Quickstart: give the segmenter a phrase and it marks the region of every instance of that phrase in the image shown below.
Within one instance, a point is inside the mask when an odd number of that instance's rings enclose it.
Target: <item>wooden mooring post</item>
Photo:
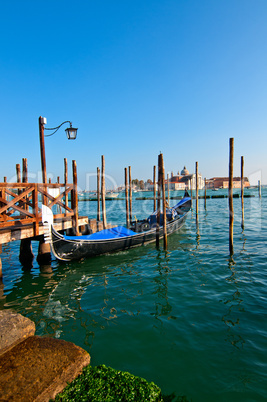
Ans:
[[[33,264],[34,255],[32,251],[32,245],[30,237],[25,239],[21,239],[20,244],[19,262],[25,267],[27,267],[31,268]],[[28,167],[27,158],[23,158],[22,161],[23,170],[22,171],[22,182],[24,183],[28,183]],[[17,167],[17,181],[19,178],[19,173],[18,164]],[[28,206],[26,204],[25,206],[25,210],[28,210]]]
[[[71,209],[72,208],[74,212],[73,221],[73,227],[75,231],[77,236],[81,234],[79,233],[78,216],[78,192],[77,169],[77,165],[75,160],[72,161],[73,177],[73,190],[72,205]]]
[[[153,183],[154,199],[154,211],[156,211],[156,167],[154,164],[153,171]]]
[[[127,167],[124,169],[125,173],[125,194],[126,210],[126,225],[128,229],[130,225],[129,222],[129,206],[128,189],[128,174]]]
[[[168,206],[170,202],[170,195],[169,180],[169,174],[167,174],[167,192]]]
[[[258,192],[260,199],[261,197],[261,180],[258,180]]]
[[[100,170],[98,166],[97,168],[97,222],[101,221],[100,220]]]
[[[64,178],[65,192],[67,188],[68,178],[68,169],[67,158],[64,158]],[[66,194],[65,197],[65,206],[69,207],[68,206],[68,194]]]
[[[198,216],[198,162],[196,162],[195,167],[196,183],[196,216]]]
[[[129,219],[131,223],[132,220],[132,185],[131,170],[131,166],[128,167],[129,181]]]
[[[206,177],[204,180],[204,207],[206,211],[206,192],[207,188]]]
[[[3,277],[2,270],[2,264],[1,255],[0,257],[0,280],[2,280],[2,275]],[[0,256],[2,252],[2,244],[0,244]]]
[[[162,199],[163,217],[163,234],[164,246],[164,250],[167,250],[167,235],[166,216],[166,200],[165,181],[165,170],[164,165],[163,154],[160,154],[161,172],[162,195]]]
[[[158,155],[158,179],[157,198],[157,215],[156,234],[156,247],[159,248],[160,229],[160,213],[161,209],[160,205],[161,201],[161,174],[160,159],[160,155]]]
[[[230,138],[230,144],[229,142],[230,147],[229,164],[229,195],[228,193],[229,201],[229,251],[231,255],[234,253],[233,240],[233,232],[234,218],[233,197],[233,171],[234,151],[234,138]]]
[[[101,173],[101,192],[102,210],[103,228],[106,229],[107,227],[106,213],[105,194],[105,159],[103,154],[101,157],[102,164]]]
[[[242,155],[241,158],[241,212],[242,216],[241,221],[241,227],[243,231],[244,229],[244,159]]]

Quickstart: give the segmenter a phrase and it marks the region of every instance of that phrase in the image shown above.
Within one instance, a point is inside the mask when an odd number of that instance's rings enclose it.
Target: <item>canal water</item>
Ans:
[[[12,309],[36,322],[36,335],[48,336],[71,341],[90,352],[92,365],[104,364],[120,370],[127,371],[156,383],[166,395],[173,393],[177,396],[185,396],[187,401],[265,401],[267,397],[267,321],[266,317],[267,285],[266,259],[267,217],[267,189],[263,189],[260,199],[256,189],[245,192],[256,197],[245,198],[245,228],[241,230],[241,198],[234,198],[235,219],[234,228],[234,255],[230,258],[228,248],[228,198],[207,199],[206,210],[203,199],[199,200],[199,215],[196,221],[193,201],[193,209],[181,230],[168,238],[168,251],[157,250],[153,244],[111,255],[70,263],[61,263],[53,260],[51,266],[39,267],[35,260],[31,269],[23,269],[18,261],[19,243],[15,242],[4,246],[2,255],[3,271],[3,281],[0,301],[2,309]],[[125,223],[124,200],[107,201],[108,222]],[[152,211],[153,201],[133,200],[134,215],[138,218],[144,218]],[[96,203],[83,201],[79,206],[81,214],[96,217]],[[221,190],[208,195],[218,195],[225,190]],[[172,206],[178,201],[170,200]],[[37,244],[33,244],[37,254]]]

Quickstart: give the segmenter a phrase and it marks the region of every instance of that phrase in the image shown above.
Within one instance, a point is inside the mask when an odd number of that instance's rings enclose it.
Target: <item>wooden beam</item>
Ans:
[[[233,232],[234,218],[233,197],[233,170],[234,150],[234,138],[230,138],[230,142],[229,143],[230,147],[229,154],[229,193],[228,198],[229,196],[229,249],[231,256],[234,252],[233,243]]]
[[[23,239],[28,238],[35,237],[35,229],[33,224],[22,227],[10,229],[0,229],[0,244],[8,243],[9,242]],[[59,222],[54,221],[54,228],[58,231],[68,229],[72,227],[72,219],[65,220],[67,219],[63,219]],[[78,219],[78,225],[80,226],[88,224],[88,217],[82,217]],[[45,230],[42,224],[39,227],[39,235],[43,235]]]
[[[102,217],[104,229],[108,228],[107,227],[106,213],[105,194],[105,159],[103,154],[101,157],[101,191],[102,209]]]

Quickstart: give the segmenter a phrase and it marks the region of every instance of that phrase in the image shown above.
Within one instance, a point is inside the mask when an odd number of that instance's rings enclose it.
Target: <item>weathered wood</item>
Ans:
[[[21,173],[20,164],[16,164],[16,170],[17,178],[17,182],[20,183],[21,181]]]
[[[34,230],[35,236],[38,236],[39,234],[39,224],[38,215],[39,211],[38,204],[38,185],[36,184],[34,185],[33,196],[33,212],[36,218],[35,222],[34,223]]]
[[[25,239],[21,239],[20,245],[20,249],[19,260],[21,264],[25,267],[32,267],[32,263],[34,258],[34,255],[32,251],[32,246],[30,237]]]
[[[159,248],[159,242],[160,224],[160,213],[161,207],[160,209],[161,197],[161,170],[160,155],[158,155],[158,180],[157,199],[157,217],[156,236],[156,247]]]
[[[39,120],[39,131],[40,145],[41,159],[42,175],[43,183],[47,183],[46,163],[45,151],[44,138],[44,126],[42,123],[42,118],[40,115]]]
[[[170,201],[170,195],[169,180],[169,174],[167,174],[167,193],[168,205]]]
[[[33,224],[31,220],[28,225],[19,226],[19,227],[15,226],[7,228],[0,229],[0,244],[2,244],[30,237],[35,237],[35,232]],[[64,217],[63,215],[62,218],[59,222],[54,221],[54,228],[58,231],[64,230],[72,228],[72,221],[71,217],[67,219],[63,219]],[[80,217],[78,223],[79,227],[80,226],[88,224],[88,217]],[[43,235],[45,230],[42,224],[39,227],[39,235]]]
[[[230,147],[229,164],[229,196],[228,194],[229,200],[229,249],[231,256],[234,252],[233,243],[233,230],[234,218],[233,197],[233,171],[234,151],[234,138],[230,138],[230,144],[229,142]]]
[[[97,221],[100,221],[100,170],[98,166],[97,169]]]
[[[258,190],[259,196],[261,199],[261,180],[258,180]]]
[[[164,246],[164,250],[167,250],[167,233],[166,214],[166,201],[165,182],[165,172],[164,165],[163,154],[160,154],[161,173],[162,194],[162,199],[163,217],[163,234]]]
[[[153,183],[154,199],[154,212],[156,209],[156,167],[154,164],[153,171]]]
[[[244,229],[244,159],[242,155],[241,157],[241,212],[242,216],[241,221],[241,228]]]
[[[206,210],[206,192],[207,188],[206,177],[204,180],[204,189],[205,187],[204,192],[204,207]]]
[[[34,186],[32,185],[30,185],[30,187],[16,197],[12,200],[8,202],[6,200],[2,199],[1,200],[2,203],[5,203],[5,206],[1,207],[0,210],[0,214],[9,208],[12,207],[18,211],[25,214],[25,215],[34,216],[26,210],[15,205],[15,203],[21,200],[34,190]]]
[[[78,216],[78,198],[77,179],[77,165],[75,160],[72,161],[73,177],[73,202],[72,209],[74,213],[73,218],[73,226],[77,236],[78,235],[79,235]]]
[[[23,158],[22,160],[23,164],[22,177],[22,182],[24,183],[28,183],[28,167],[27,158]]]
[[[107,227],[106,213],[105,194],[105,159],[103,154],[101,157],[101,192],[102,210],[102,214],[103,226],[105,230]]]
[[[64,183],[65,191],[67,190],[68,176],[68,169],[67,158],[64,158]],[[65,197],[64,202],[65,202],[65,206],[68,207],[68,193],[65,193]]]
[[[195,171],[196,177],[196,215],[198,215],[198,162],[196,162],[195,169],[196,167]]]
[[[125,175],[125,194],[126,210],[126,225],[128,229],[129,227],[129,207],[128,190],[128,179],[127,168],[124,169]]]
[[[129,179],[129,217],[131,223],[132,220],[132,183],[131,170],[131,166],[128,167]]]
[[[40,241],[39,242],[38,252],[37,261],[40,266],[50,264],[51,262],[51,248],[50,244],[45,242],[44,237],[41,237]]]

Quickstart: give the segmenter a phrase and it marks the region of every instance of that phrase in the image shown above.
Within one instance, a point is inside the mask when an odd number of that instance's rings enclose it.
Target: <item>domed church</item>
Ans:
[[[189,172],[185,165],[184,167],[181,171],[181,173],[178,172],[176,176],[175,177],[172,173],[170,178],[169,183],[170,190],[174,190],[195,189],[196,187],[196,177],[195,173],[191,174]],[[200,189],[204,188],[204,181],[201,175],[201,174],[198,173],[198,188]]]

